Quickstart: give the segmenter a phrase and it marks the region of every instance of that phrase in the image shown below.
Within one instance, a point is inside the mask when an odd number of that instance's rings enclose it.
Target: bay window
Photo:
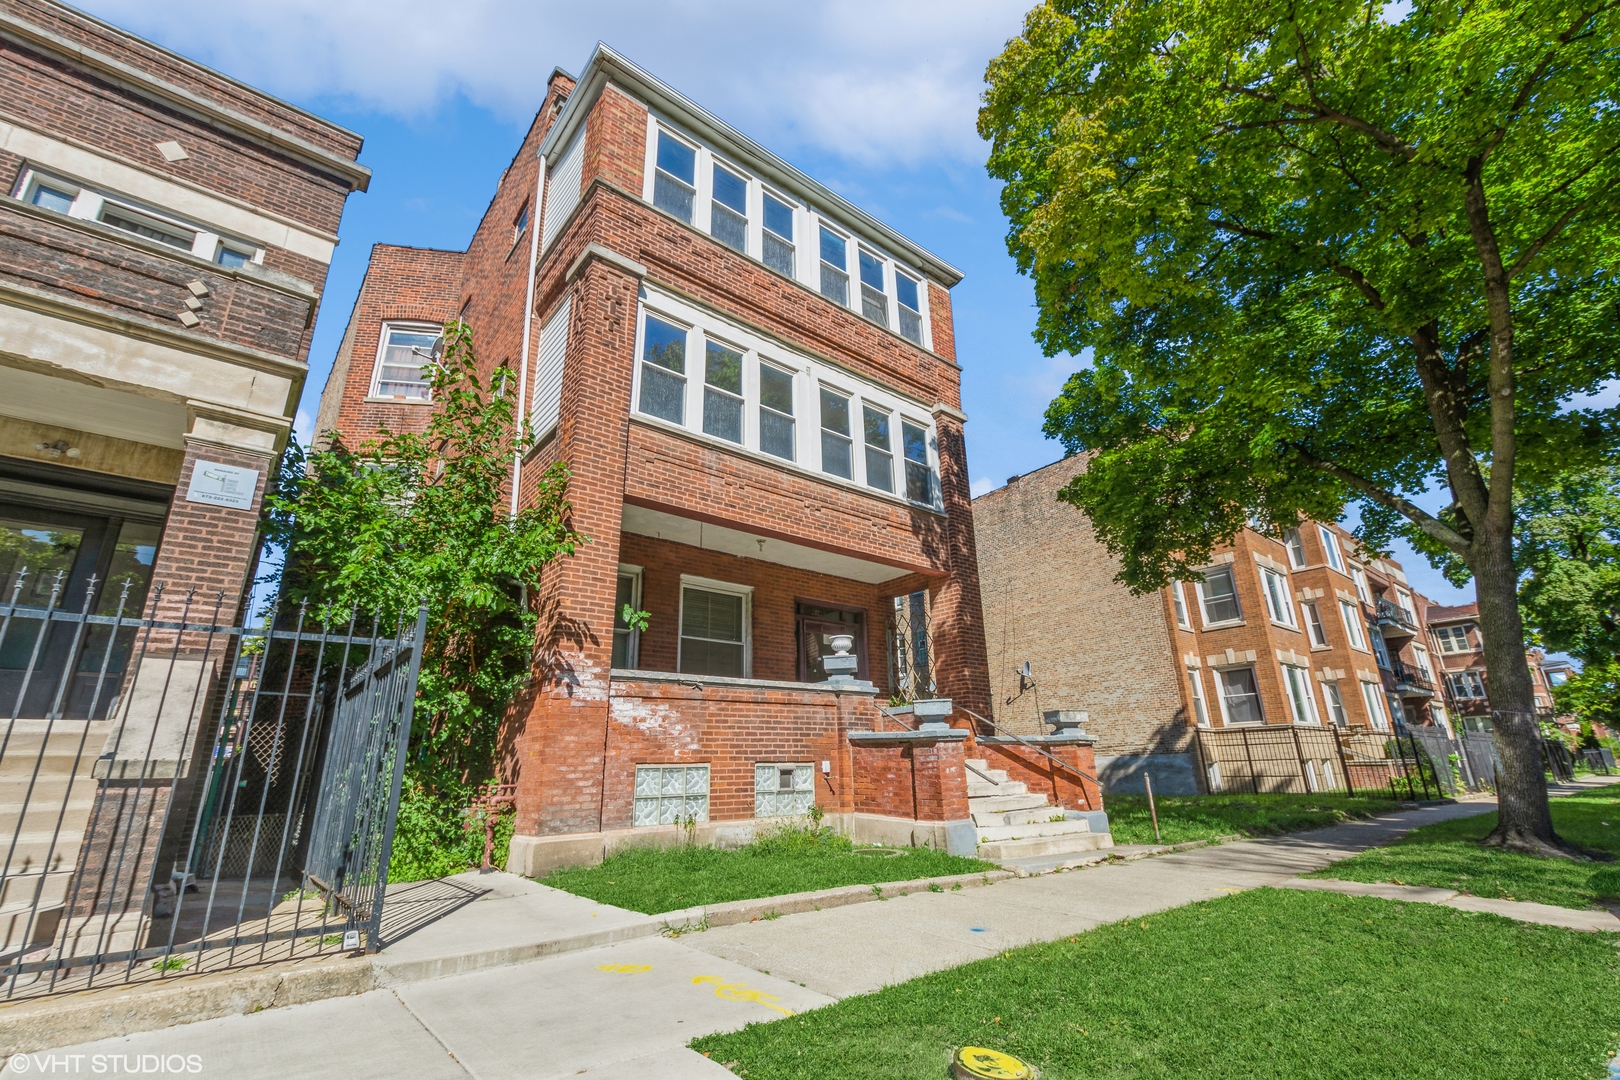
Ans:
[[[743,442],[742,352],[715,340],[708,340],[706,344],[703,425],[704,432],[739,444]]]
[[[1223,669],[1217,673],[1224,719],[1227,724],[1261,723],[1263,718],[1253,667]]]
[[[648,314],[644,321],[641,375],[640,411],[677,424],[684,424],[686,383],[685,374],[686,329]]]
[[[1348,728],[1348,720],[1338,681],[1327,681],[1322,684],[1322,692],[1330,720],[1337,728],[1344,729]]]
[[[1389,722],[1381,684],[1367,681],[1362,681],[1361,686],[1365,705],[1372,728],[1383,733],[1389,730]]]
[[[895,277],[899,314],[899,327],[901,335],[918,345],[923,345],[921,307],[918,281],[905,274],[897,271]]]
[[[1306,557],[1301,536],[1298,528],[1288,529],[1284,534],[1283,541],[1288,553],[1291,566],[1297,570],[1307,565]]]
[[[1365,635],[1358,607],[1353,602],[1341,599],[1339,603],[1342,618],[1351,647],[1363,651],[1367,650]]]
[[[911,501],[937,507],[940,503],[937,479],[929,463],[928,432],[923,426],[907,421],[902,421],[902,435],[906,473],[906,496]]]
[[[1332,568],[1343,573],[1345,568],[1338,543],[1337,535],[1325,526],[1318,526],[1319,536],[1323,545],[1327,563]]]
[[[1196,590],[1200,604],[1203,623],[1206,628],[1212,625],[1241,621],[1241,611],[1230,566],[1223,566],[1205,571],[1203,581],[1196,584]]]
[[[1272,621],[1291,628],[1297,628],[1297,621],[1294,615],[1286,577],[1282,574],[1268,568],[1261,567],[1260,571],[1268,612]]]
[[[795,460],[795,429],[793,403],[793,378],[791,374],[769,364],[761,363],[759,367],[760,402],[759,412],[760,424],[760,449],[764,452],[789,461]]]
[[[1289,664],[1281,665],[1295,724],[1315,725],[1319,722],[1310,688],[1310,677],[1307,669]]]
[[[1328,645],[1324,624],[1317,604],[1308,602],[1301,605],[1304,610],[1309,635],[1312,645],[1324,647]]]

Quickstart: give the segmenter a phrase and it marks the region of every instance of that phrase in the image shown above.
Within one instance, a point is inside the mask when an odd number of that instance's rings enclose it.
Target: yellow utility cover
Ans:
[[[953,1071],[957,1077],[990,1080],[1031,1080],[1035,1075],[1033,1068],[1020,1060],[1002,1052],[982,1047],[966,1046],[958,1050],[953,1063]]]

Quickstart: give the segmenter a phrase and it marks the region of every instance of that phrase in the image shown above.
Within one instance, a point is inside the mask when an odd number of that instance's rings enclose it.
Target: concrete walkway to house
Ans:
[[[1289,880],[1428,823],[1490,811],[1491,802],[1434,806],[1289,837],[1232,843],[1143,860],[804,913],[687,934],[675,940],[649,935],[653,920],[507,877],[462,878],[461,886],[492,889],[415,932],[377,957],[386,985],[368,992],[43,1051],[23,1071],[10,1066],[5,1074],[90,1072],[96,1056],[193,1055],[204,1077],[476,1078],[722,1078],[732,1074],[684,1047],[692,1037],[816,1007],[842,997],[978,959],[1008,947],[1069,935],[1120,919]],[[549,956],[531,921],[549,919],[554,940],[570,939],[576,950]],[[601,945],[587,935],[615,935],[618,943]]]

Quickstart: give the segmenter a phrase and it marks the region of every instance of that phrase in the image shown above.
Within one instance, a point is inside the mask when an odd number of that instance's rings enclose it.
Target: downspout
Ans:
[[[530,348],[535,298],[536,277],[540,235],[542,228],[547,167],[547,160],[544,154],[537,154],[538,160],[534,210],[529,225],[531,236],[523,327],[518,392],[518,406],[521,425],[526,429],[530,412],[527,390],[527,378],[530,367]],[[509,517],[517,517],[522,469],[523,450],[521,442],[514,451]]]

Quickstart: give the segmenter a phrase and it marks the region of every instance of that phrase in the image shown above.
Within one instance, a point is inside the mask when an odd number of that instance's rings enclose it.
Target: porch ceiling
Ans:
[[[621,523],[622,532],[668,540],[704,549],[778,564],[836,577],[878,584],[918,572],[915,568],[897,566],[799,544],[773,537],[626,503],[623,507]]]

